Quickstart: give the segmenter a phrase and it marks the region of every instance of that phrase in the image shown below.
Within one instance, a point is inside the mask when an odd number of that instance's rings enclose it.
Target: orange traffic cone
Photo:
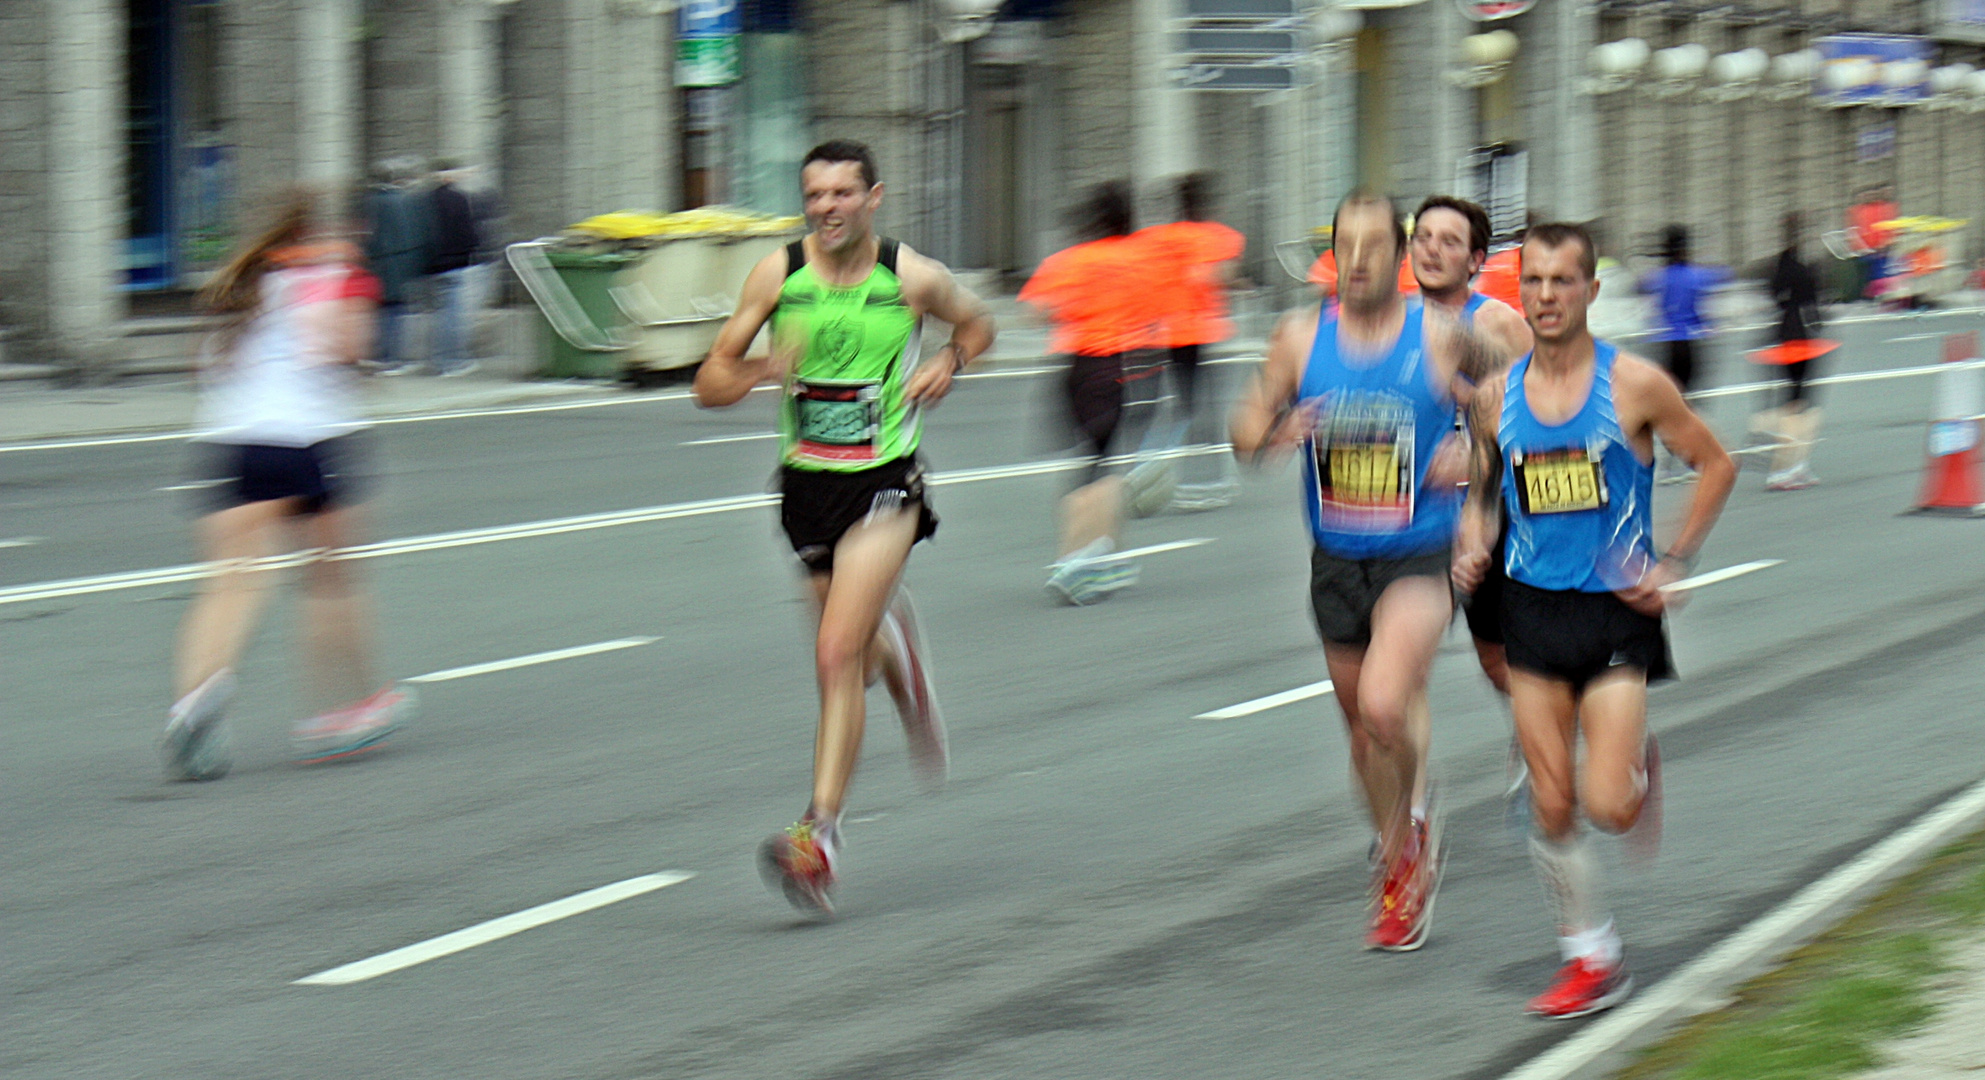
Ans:
[[[1978,517],[1985,516],[1985,484],[1981,484],[1980,435],[1981,410],[1978,395],[1978,353],[1976,333],[1950,334],[1945,340],[1943,363],[1955,366],[1938,374],[1937,408],[1930,423],[1924,489],[1914,512]]]

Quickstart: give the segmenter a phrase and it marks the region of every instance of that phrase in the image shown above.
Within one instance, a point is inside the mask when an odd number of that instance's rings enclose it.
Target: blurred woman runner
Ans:
[[[330,225],[328,199],[300,191],[284,199],[272,224],[228,264],[200,295],[205,307],[224,319],[205,356],[197,426],[206,506],[198,528],[203,557],[216,567],[203,582],[180,627],[174,665],[174,693],[163,744],[167,775],[184,780],[217,780],[231,767],[221,720],[236,688],[235,668],[268,597],[282,532],[302,545],[304,650],[310,685],[324,711],[295,725],[296,757],[303,762],[327,761],[370,749],[395,729],[408,702],[391,684],[375,690],[370,614],[349,561],[339,555],[357,536],[360,419],[355,394],[356,365],[369,354],[380,287]]]
[[[1169,351],[1169,364],[1177,405],[1174,424],[1187,443],[1202,447],[1218,441],[1213,387],[1204,385],[1201,366],[1203,349],[1225,342],[1232,334],[1227,291],[1235,261],[1245,252],[1245,238],[1234,229],[1211,218],[1213,191],[1211,175],[1196,171],[1177,181],[1180,220],[1141,229],[1136,238],[1145,242],[1156,265],[1170,270],[1157,343]],[[1212,480],[1181,485],[1169,502],[1173,509],[1208,510],[1228,504],[1234,481],[1223,471],[1232,467],[1224,457],[1207,462],[1216,470]]]

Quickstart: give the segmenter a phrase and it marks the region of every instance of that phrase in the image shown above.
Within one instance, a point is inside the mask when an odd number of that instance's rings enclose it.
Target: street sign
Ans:
[[[1296,84],[1294,67],[1282,65],[1239,65],[1193,64],[1177,70],[1176,76],[1186,89],[1218,91],[1264,91],[1292,89]]]
[[[1192,19],[1240,20],[1245,19],[1283,19],[1300,15],[1295,0],[1186,0],[1186,17]]]
[[[1290,32],[1237,29],[1212,29],[1199,28],[1185,30],[1178,35],[1178,51],[1187,54],[1229,56],[1264,56],[1296,54],[1300,49],[1296,34]]]

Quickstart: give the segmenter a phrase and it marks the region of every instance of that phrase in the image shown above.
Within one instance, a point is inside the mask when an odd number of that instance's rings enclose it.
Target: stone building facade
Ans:
[[[298,182],[354,188],[370,163],[392,156],[447,157],[479,165],[506,207],[509,238],[546,235],[579,218],[612,209],[675,209],[706,197],[795,212],[798,157],[818,138],[857,137],[875,146],[888,190],[882,228],[955,265],[1018,277],[1066,240],[1062,215],[1090,183],[1124,177],[1138,184],[1144,221],[1170,215],[1166,180],[1194,168],[1214,172],[1224,195],[1219,213],[1250,236],[1247,276],[1286,283],[1273,246],[1305,238],[1354,185],[1390,190],[1404,203],[1458,186],[1457,169],[1479,147],[1521,148],[1527,206],[1549,216],[1595,222],[1608,250],[1646,253],[1665,224],[1688,224],[1702,259],[1744,265],[1776,250],[1780,214],[1794,208],[1832,226],[1859,189],[1890,183],[1904,212],[1969,219],[1950,253],[1970,259],[1985,246],[1985,115],[1968,108],[1819,108],[1811,94],[1723,93],[1707,79],[1664,87],[1646,73],[1617,93],[1597,93],[1588,64],[1595,44],[1636,37],[1655,49],[1694,42],[1713,55],[1753,47],[1778,56],[1844,30],[1919,34],[1933,41],[1936,63],[1985,65],[1980,47],[1939,32],[1940,0],[1743,0],[1717,5],[1635,0],[1545,0],[1492,24],[1471,21],[1456,0],[1337,12],[1317,0],[1294,0],[1304,24],[1292,87],[1263,93],[1186,90],[1176,47],[1188,0],[740,0],[744,83],[727,89],[679,90],[673,61],[680,0],[7,0],[0,5],[0,290],[0,321],[9,356],[112,365],[133,318],[156,309],[147,293],[195,287],[268,193]],[[1485,78],[1463,60],[1467,44],[1492,28],[1513,34],[1515,55]]]

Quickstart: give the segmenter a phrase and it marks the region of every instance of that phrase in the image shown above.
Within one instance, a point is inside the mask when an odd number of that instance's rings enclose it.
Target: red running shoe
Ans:
[[[1415,951],[1423,946],[1430,931],[1432,909],[1440,878],[1438,853],[1429,837],[1427,821],[1415,818],[1408,844],[1384,879],[1375,897],[1366,942],[1368,948],[1379,951],[1400,952]]]
[[[1529,1003],[1526,1011],[1545,1019],[1567,1019],[1585,1016],[1610,1008],[1626,998],[1632,990],[1633,980],[1622,962],[1607,966],[1588,958],[1578,958],[1567,963],[1559,970],[1550,988]]]
[[[817,821],[809,815],[794,825],[770,837],[760,848],[760,871],[768,885],[780,888],[788,902],[800,911],[823,917],[831,916],[834,910],[829,894],[836,881],[833,866],[835,856],[833,840],[819,831]]]

